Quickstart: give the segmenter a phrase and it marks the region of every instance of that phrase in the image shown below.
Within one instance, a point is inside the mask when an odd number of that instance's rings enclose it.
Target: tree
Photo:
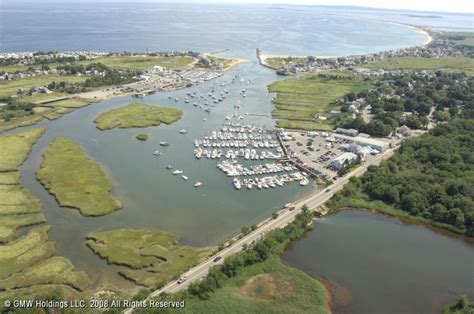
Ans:
[[[450,210],[449,211],[449,219],[450,223],[458,227],[459,228],[464,228],[465,219],[464,214],[459,208],[454,208]]]
[[[241,233],[245,235],[249,233],[250,232],[250,228],[247,226],[245,226],[241,228]]]

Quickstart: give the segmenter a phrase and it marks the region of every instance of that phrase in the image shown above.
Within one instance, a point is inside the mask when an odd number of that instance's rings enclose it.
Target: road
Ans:
[[[168,294],[178,292],[187,288],[193,282],[205,277],[208,273],[210,268],[215,265],[222,264],[225,258],[240,251],[245,245],[249,245],[253,242],[259,239],[271,230],[284,227],[293,221],[295,217],[302,209],[303,205],[307,205],[310,209],[315,210],[327,201],[348,182],[351,177],[362,175],[370,165],[378,165],[381,161],[390,157],[396,148],[391,148],[367,162],[333,184],[325,189],[298,201],[294,203],[296,205],[296,209],[292,211],[286,210],[281,212],[276,219],[269,219],[255,230],[235,242],[230,246],[222,250],[214,256],[189,270],[181,276],[187,276],[187,281],[180,284],[176,281],[172,281],[162,288],[150,294],[149,298],[155,297],[164,292]],[[133,309],[128,309],[123,312],[129,314],[133,312]],[[217,262],[213,261],[216,256],[223,257]]]

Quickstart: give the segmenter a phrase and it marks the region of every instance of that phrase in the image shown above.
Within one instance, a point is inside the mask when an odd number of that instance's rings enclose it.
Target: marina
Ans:
[[[194,139],[194,157],[198,160],[202,158],[215,160],[224,159],[215,165],[218,169],[229,177],[235,177],[232,181],[234,188],[238,190],[244,187],[250,190],[255,187],[259,190],[278,187],[297,181],[301,187],[309,184],[308,173],[300,172],[298,168],[290,163],[282,161],[287,158],[276,136],[277,131],[249,124],[243,124],[239,121],[245,118],[237,112],[226,116],[224,124],[220,130],[213,130],[209,136]],[[267,160],[273,160],[273,162],[262,163]],[[246,89],[242,89],[240,93],[245,93]]]

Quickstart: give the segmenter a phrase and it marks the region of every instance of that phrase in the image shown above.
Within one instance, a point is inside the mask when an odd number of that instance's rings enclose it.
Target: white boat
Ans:
[[[182,174],[184,172],[181,170],[176,170],[171,173],[174,175]]]
[[[153,152],[154,157],[155,156],[158,156],[162,154],[162,153],[157,150]]]
[[[174,168],[175,167],[171,165],[167,165],[166,169],[168,169],[169,170]]]
[[[194,185],[194,187],[198,187],[202,185],[202,182],[196,182]]]
[[[181,134],[185,134],[188,132],[184,129],[183,129],[178,132]]]
[[[301,179],[299,184],[302,186],[305,186],[309,184],[309,180],[305,177],[302,179]]]
[[[182,175],[182,177],[184,180],[188,180],[188,177],[184,175]]]
[[[170,144],[165,141],[158,143],[162,146],[170,146],[168,145]]]
[[[233,182],[234,186],[237,190],[240,190],[241,188],[241,184],[239,179],[235,178],[234,178]]]

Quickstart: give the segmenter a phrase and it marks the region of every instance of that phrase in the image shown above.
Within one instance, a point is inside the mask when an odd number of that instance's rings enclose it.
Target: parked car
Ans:
[[[213,261],[213,262],[217,262],[223,258],[220,256],[218,256],[214,258]]]

